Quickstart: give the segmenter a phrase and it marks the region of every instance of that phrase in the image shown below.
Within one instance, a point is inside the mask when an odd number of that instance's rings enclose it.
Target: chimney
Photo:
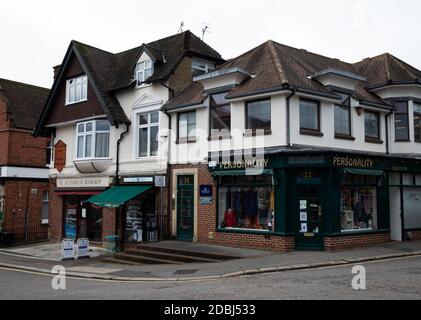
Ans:
[[[54,76],[54,80],[56,80],[61,69],[61,65],[57,65],[53,67]]]

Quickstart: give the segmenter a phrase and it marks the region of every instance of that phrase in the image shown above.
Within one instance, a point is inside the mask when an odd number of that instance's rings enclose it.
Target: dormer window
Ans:
[[[147,60],[142,62],[137,63],[135,71],[135,78],[137,83],[137,87],[139,87],[144,86],[144,82],[153,74],[153,64],[151,60]]]
[[[214,64],[205,61],[197,60],[193,60],[192,63],[192,76],[194,77],[207,73],[211,71],[215,68]]]
[[[82,76],[67,80],[66,87],[66,105],[78,103],[80,102],[87,101],[88,78],[85,74],[84,76]]]

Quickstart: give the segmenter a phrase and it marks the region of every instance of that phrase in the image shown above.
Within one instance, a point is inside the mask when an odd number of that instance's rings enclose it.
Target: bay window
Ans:
[[[82,102],[87,100],[88,79],[86,75],[67,80],[66,85],[66,105],[71,104]]]
[[[135,78],[137,83],[137,87],[139,87],[143,86],[145,81],[153,74],[153,64],[151,60],[147,60],[142,62],[137,63],[135,71]]]
[[[414,101],[414,131],[415,141],[417,142],[421,142],[421,104],[419,103],[415,103]]]
[[[138,115],[138,157],[152,157],[157,155],[158,149],[158,142],[159,120],[159,113],[157,110],[156,112],[146,113]]]
[[[96,121],[91,121],[77,124],[77,159],[102,158],[108,158],[109,156],[110,130],[111,126],[108,120],[100,120]]]
[[[404,101],[400,101],[402,102],[396,102],[395,105],[396,110],[394,115],[395,133],[395,140],[398,141],[408,141],[409,139],[409,127],[408,106],[408,102]]]

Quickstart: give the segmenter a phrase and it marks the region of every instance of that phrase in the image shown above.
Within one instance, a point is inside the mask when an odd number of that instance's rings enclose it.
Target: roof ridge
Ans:
[[[415,79],[418,79],[419,77],[415,75],[412,71],[407,68],[404,64],[406,64],[405,62],[396,57],[392,55],[389,56],[403,69],[407,72],[408,72],[410,76],[411,76]],[[417,68],[412,67],[413,66],[407,65],[415,69]]]
[[[384,54],[385,66],[386,76],[388,80],[391,80],[392,78],[391,74],[390,67],[388,59],[390,55],[391,54],[388,53]]]
[[[0,81],[3,81],[15,84],[23,85],[27,87],[29,87],[41,89],[46,90],[51,90],[48,88],[39,86],[22,82],[8,79],[2,78],[0,78]]]
[[[76,40],[72,40],[71,42],[75,44],[80,44],[80,45],[88,47],[96,50],[101,51],[108,54],[112,55],[116,55],[114,53],[107,51],[103,49],[101,49],[97,47],[84,43],[81,42]]]
[[[219,70],[224,68],[225,66],[226,65],[233,62],[233,61],[238,60],[238,59],[243,57],[259,49],[267,43],[265,42],[245,52],[240,55],[233,58],[229,59],[224,63],[217,67],[215,70]]]
[[[280,62],[280,59],[278,53],[277,53],[272,40],[268,40],[270,41],[267,41],[267,46],[268,44],[270,54],[273,61],[274,62],[276,71],[281,82],[281,84],[288,83],[288,81],[286,78],[285,73],[282,66]]]

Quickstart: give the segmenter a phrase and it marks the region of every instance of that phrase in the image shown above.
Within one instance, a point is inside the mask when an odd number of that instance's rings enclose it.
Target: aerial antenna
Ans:
[[[202,23],[202,30],[201,28],[202,36],[202,41],[204,41],[204,40],[206,33],[211,33],[211,24],[209,23]]]
[[[184,28],[184,21],[182,21],[179,28],[178,33],[182,33]]]

